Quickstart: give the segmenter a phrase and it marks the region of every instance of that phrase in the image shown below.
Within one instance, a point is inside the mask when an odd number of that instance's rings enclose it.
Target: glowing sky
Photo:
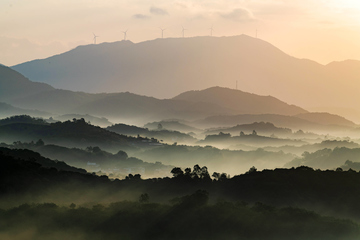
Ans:
[[[255,36],[257,28],[258,37],[269,42],[292,56],[311,59],[323,64],[349,59],[355,59],[360,60],[360,1],[354,0],[223,0],[70,0],[0,0],[0,63],[11,66],[26,61],[46,57],[69,50],[79,45],[89,44],[93,42],[93,33],[98,34],[97,43],[123,40],[123,31],[128,30],[126,39],[136,42],[144,41],[161,37],[161,31],[158,27],[165,28],[164,37],[182,37],[182,25],[185,29],[185,37],[210,35],[210,28],[213,27],[213,36],[227,36],[243,34]]]

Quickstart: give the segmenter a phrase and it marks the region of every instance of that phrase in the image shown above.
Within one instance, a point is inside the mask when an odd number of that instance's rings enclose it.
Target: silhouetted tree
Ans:
[[[185,168],[185,174],[186,176],[190,176],[191,174],[191,168]]]
[[[160,122],[157,127],[158,130],[162,130],[163,128],[162,124]]]
[[[221,174],[217,172],[214,172],[212,175],[213,178],[218,181],[220,178]]]
[[[176,167],[172,169],[171,172],[175,178],[176,177],[183,176],[184,174],[183,170],[181,168],[177,167]]]
[[[145,203],[149,202],[150,197],[149,196],[147,193],[143,193],[145,194],[141,194],[139,197],[139,202],[141,203]]]
[[[254,166],[250,168],[246,173],[247,174],[249,174],[257,172],[257,170]]]
[[[210,174],[209,176],[208,170],[206,166],[203,166],[200,170],[200,178],[203,179],[210,179]]]
[[[34,144],[37,146],[44,146],[45,143],[44,142],[42,139],[40,139]]]

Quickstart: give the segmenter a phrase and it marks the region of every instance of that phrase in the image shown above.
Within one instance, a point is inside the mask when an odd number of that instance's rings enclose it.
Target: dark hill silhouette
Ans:
[[[323,131],[328,133],[328,131],[341,131],[355,129],[352,127],[341,125],[324,125],[316,122],[316,117],[314,121],[312,121],[313,115],[309,114],[308,116],[308,120],[296,117],[297,116],[288,116],[273,114],[242,114],[238,115],[231,115],[213,116],[200,120],[193,122],[194,125],[199,126],[210,128],[223,127],[231,127],[235,125],[242,124],[251,124],[251,123],[264,121],[265,122],[270,122],[274,124],[279,127],[289,128],[295,131],[299,130],[316,131],[316,132]]]
[[[139,94],[163,98],[168,98],[186,91],[197,89],[202,89],[214,86],[235,86],[236,82],[243,91],[275,96],[287,102],[305,107],[334,106],[358,109],[359,98],[357,84],[357,80],[360,73],[360,61],[349,61],[334,63],[325,66],[309,60],[293,58],[267,42],[256,38],[242,35],[230,37],[205,37],[158,39],[135,44],[125,41],[84,46],[74,49],[69,52],[41,60],[32,61],[12,67],[32,80],[49,83],[55,87],[79,91],[100,92],[128,91]]]
[[[241,131],[245,133],[246,134],[250,134],[254,129],[258,134],[263,135],[269,135],[273,134],[282,136],[291,135],[292,133],[291,129],[285,128],[281,128],[277,127],[273,124],[268,122],[253,122],[255,123],[237,125],[233,127],[227,128],[221,128],[208,130],[204,133],[207,134],[218,134],[219,132],[230,133],[233,135],[238,135]]]
[[[137,138],[120,135],[116,133],[108,131],[99,127],[96,127],[88,123],[86,123],[84,119],[76,119],[71,121],[52,123],[47,125],[28,123],[16,123],[0,126],[0,141],[9,142],[19,141],[26,142],[35,141],[41,139],[48,143],[58,144],[63,146],[78,147],[84,148],[90,146],[98,146],[105,150],[116,151],[116,152],[122,149],[132,149],[137,145],[143,145],[141,138]],[[148,146],[148,143],[144,144]]]
[[[93,125],[102,127],[106,127],[112,125],[112,123],[108,121],[109,120],[103,117],[97,117],[86,114],[64,114],[66,115],[56,116],[56,120],[65,121],[74,119],[79,119],[83,118],[86,122],[90,122]]]
[[[28,79],[21,74],[8,67],[0,65],[0,101],[8,102],[8,100],[15,99],[21,97],[29,96],[43,91],[48,91],[54,89],[50,85],[43,83],[33,82]]]
[[[152,130],[150,130],[146,128],[141,128],[136,126],[132,126],[124,124],[116,124],[105,128],[108,130],[120,134],[132,136],[137,136],[139,135],[143,137],[151,138],[155,138],[159,140],[163,141],[167,143],[172,143],[176,142],[183,143],[191,143],[196,141],[196,139],[189,135],[178,131],[172,131],[164,129]]]
[[[15,115],[17,116],[12,116],[4,119],[0,119],[0,126],[11,124],[20,123],[35,124],[44,125],[48,125],[46,121],[42,119],[40,119],[34,118],[28,115]]]
[[[172,168],[172,166],[164,165],[160,162],[152,163],[145,162],[137,158],[129,157],[125,151],[119,151],[114,154],[105,151],[97,147],[88,147],[85,149],[64,147],[52,144],[46,144],[42,141],[38,141],[36,143],[32,142],[29,143],[17,142],[6,147],[16,149],[11,151],[22,154],[15,155],[11,155],[17,157],[24,159],[36,159],[40,158],[40,154],[46,158],[55,159],[55,163],[59,163],[58,165],[65,163],[78,168],[84,169],[91,173],[95,172],[98,174],[105,174],[113,178],[119,178],[124,179],[129,173],[136,174],[140,174],[146,178],[167,176]],[[50,161],[50,163],[36,160],[36,162],[49,167],[54,167],[60,170],[65,170],[67,169],[56,167],[54,165],[54,161]],[[4,152],[4,148],[0,148],[0,151]],[[87,171],[82,170],[83,173]]]
[[[183,100],[193,102],[204,102],[216,104],[223,107],[231,108],[236,112],[240,114],[264,114],[268,113],[271,114],[294,115],[300,113],[306,113],[307,111],[299,107],[293,105],[289,105],[271,96],[261,96],[254,94],[248,93],[238,90],[231,89],[218,87],[214,87],[199,91],[193,91],[185,92],[173,98],[173,99],[178,100]]]
[[[83,169],[70,166],[64,162],[62,161],[52,160],[48,158],[46,158],[42,156],[38,153],[27,149],[12,149],[1,147],[0,148],[0,155],[2,156],[6,156],[24,160],[32,162],[39,164],[43,167],[50,168],[54,168],[58,170],[75,172],[82,173],[88,173]]]
[[[145,128],[154,129],[158,129],[159,123],[165,129],[176,131],[184,132],[188,133],[189,132],[198,132],[202,130],[193,127],[189,125],[189,122],[185,122],[177,120],[163,120],[161,121],[148,123],[144,125]]]

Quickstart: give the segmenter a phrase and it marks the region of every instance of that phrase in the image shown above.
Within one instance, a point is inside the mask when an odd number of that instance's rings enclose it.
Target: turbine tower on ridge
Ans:
[[[96,44],[96,38],[100,36],[96,36],[93,32],[94,38],[93,37],[94,41],[94,44]]]
[[[186,29],[182,26],[182,36],[184,39],[185,35],[185,30],[188,30]]]
[[[213,30],[213,24],[210,29],[209,27],[210,32],[210,36],[212,36]]]
[[[159,27],[161,30],[161,38],[163,38],[163,34],[166,29],[167,28],[164,29],[160,27]]]
[[[124,34],[124,39],[122,40],[126,40],[128,28],[126,31],[122,31]]]

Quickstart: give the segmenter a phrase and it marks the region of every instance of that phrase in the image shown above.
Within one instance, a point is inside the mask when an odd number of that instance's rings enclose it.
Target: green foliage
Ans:
[[[262,239],[272,239],[282,240],[293,239],[297,240],[304,239],[328,239],[332,240],[339,239],[349,240],[356,239],[359,233],[359,226],[351,221],[321,216],[313,212],[298,208],[276,208],[259,202],[253,205],[249,205],[239,202],[233,202],[223,201],[210,205],[207,202],[208,195],[206,191],[199,190],[192,194],[181,198],[179,203],[173,205],[132,202],[125,201],[112,203],[108,205],[97,204],[87,207],[65,207],[56,205],[52,203],[36,204],[26,204],[6,210],[0,210],[0,236],[9,236],[9,239],[14,239],[19,234],[27,234],[26,240],[60,239],[64,236],[68,239],[89,239],[93,240],[104,239],[150,239],[188,239],[192,240],[199,239],[245,239],[249,240]],[[34,229],[30,234],[28,229]]]

